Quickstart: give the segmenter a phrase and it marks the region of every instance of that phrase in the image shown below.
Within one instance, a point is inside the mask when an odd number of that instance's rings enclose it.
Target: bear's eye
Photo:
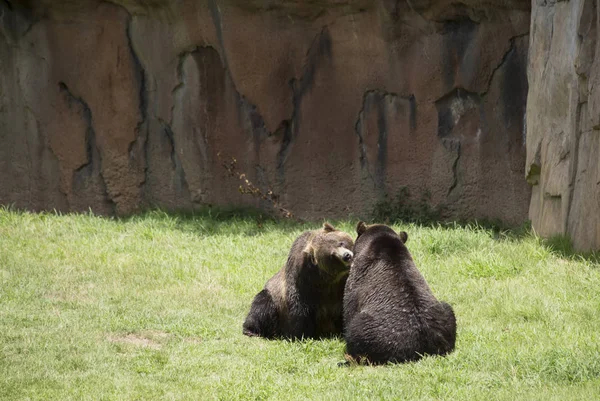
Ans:
[[[345,244],[342,242],[340,242],[339,245],[339,247],[345,247]]]

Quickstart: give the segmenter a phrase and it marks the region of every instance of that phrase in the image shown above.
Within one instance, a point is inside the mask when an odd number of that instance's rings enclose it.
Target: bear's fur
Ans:
[[[243,334],[268,338],[319,338],[342,334],[342,314],[343,292],[353,254],[353,238],[348,234],[337,230],[326,222],[322,229],[304,232],[293,243],[285,266],[267,282],[263,290],[256,295],[243,325]]]
[[[437,301],[424,278],[418,270],[405,244],[408,236],[405,232],[397,233],[386,225],[376,225],[366,226],[364,222],[359,222],[357,226],[357,237],[354,250],[354,258],[346,284],[344,296],[344,335],[347,345],[347,358],[362,363],[380,364],[390,362],[402,362],[419,360],[423,355],[444,355],[454,350],[456,335],[456,319],[452,308],[448,303]]]

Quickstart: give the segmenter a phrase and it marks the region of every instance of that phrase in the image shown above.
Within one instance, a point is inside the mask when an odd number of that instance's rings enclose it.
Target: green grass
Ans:
[[[447,357],[427,357],[418,363],[391,366],[338,368],[337,363],[343,360],[344,343],[341,339],[289,342],[247,338],[241,334],[241,325],[254,295],[283,264],[291,243],[302,230],[319,226],[276,222],[254,216],[179,216],[156,212],[121,220],[85,215],[32,214],[0,208],[0,400],[205,400],[265,399],[280,400],[419,399],[478,400],[591,400],[600,398],[600,269],[596,258],[578,256],[560,240],[547,242],[527,233],[499,232],[477,226],[435,227],[395,225],[409,233],[408,248],[437,296],[453,305],[458,319],[457,349]],[[356,221],[334,223],[353,234]]]

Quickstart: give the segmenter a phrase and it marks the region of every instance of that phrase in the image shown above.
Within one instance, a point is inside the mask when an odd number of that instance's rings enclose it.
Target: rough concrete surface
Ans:
[[[191,209],[204,205],[258,206],[268,208],[269,204],[238,192],[240,181],[222,167],[223,159],[235,157],[239,169],[262,191],[272,190],[284,207],[303,219],[368,215],[376,202],[407,187],[416,200],[426,194],[432,207],[443,207],[445,218],[496,218],[513,225],[526,221],[530,190],[525,178],[525,112],[528,87],[526,74],[531,5],[529,1],[451,1],[249,0],[133,0],[111,1],[0,1],[0,203],[34,210],[93,211],[105,214],[127,214],[151,205],[172,209]],[[558,166],[549,184],[543,162],[534,200],[541,199],[539,188],[552,187],[561,197],[572,170]],[[567,94],[552,119],[539,116],[540,124],[569,121],[575,87],[556,82],[554,88]],[[551,200],[546,207],[530,207],[535,222],[538,211],[552,215],[552,229],[565,223],[551,213],[561,213],[562,206]],[[551,40],[536,31],[530,67],[543,58],[538,49]],[[542,161],[548,152],[560,153],[564,146],[559,135],[543,144]],[[573,188],[573,205],[588,196],[589,187],[584,183]],[[598,147],[598,137],[590,132],[579,140],[579,146]],[[550,53],[554,74],[558,74],[561,54]],[[547,30],[540,15],[531,29]],[[594,162],[579,156],[578,171]],[[589,50],[587,70],[592,71],[593,51]],[[588,227],[572,225],[571,232],[587,231]],[[562,130],[566,143],[572,134],[565,126]],[[595,92],[590,92],[590,104],[597,100]],[[575,7],[573,1],[555,7]]]

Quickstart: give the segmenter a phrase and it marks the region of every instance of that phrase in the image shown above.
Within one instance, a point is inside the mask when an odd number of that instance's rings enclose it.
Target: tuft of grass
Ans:
[[[320,399],[409,399],[532,400],[596,399],[600,397],[600,270],[596,259],[574,254],[571,248],[535,237],[526,227],[514,232],[477,224],[393,224],[394,229],[408,231],[408,248],[438,298],[453,304],[458,320],[457,349],[446,357],[427,357],[416,363],[373,367],[365,366],[337,367],[344,357],[344,340],[270,341],[242,336],[240,329],[253,297],[285,262],[291,243],[303,230],[315,228],[321,224],[282,222],[254,213],[207,210],[191,214],[151,211],[124,219],[103,218],[93,215],[34,214],[4,208],[0,210],[0,400],[105,400],[270,399],[277,400]],[[334,225],[354,235],[355,221],[335,221]]]
[[[600,265],[600,251],[581,253],[575,251],[572,241],[567,235],[556,235],[542,241],[543,246],[551,252],[561,257],[569,259],[576,260],[596,266]]]

